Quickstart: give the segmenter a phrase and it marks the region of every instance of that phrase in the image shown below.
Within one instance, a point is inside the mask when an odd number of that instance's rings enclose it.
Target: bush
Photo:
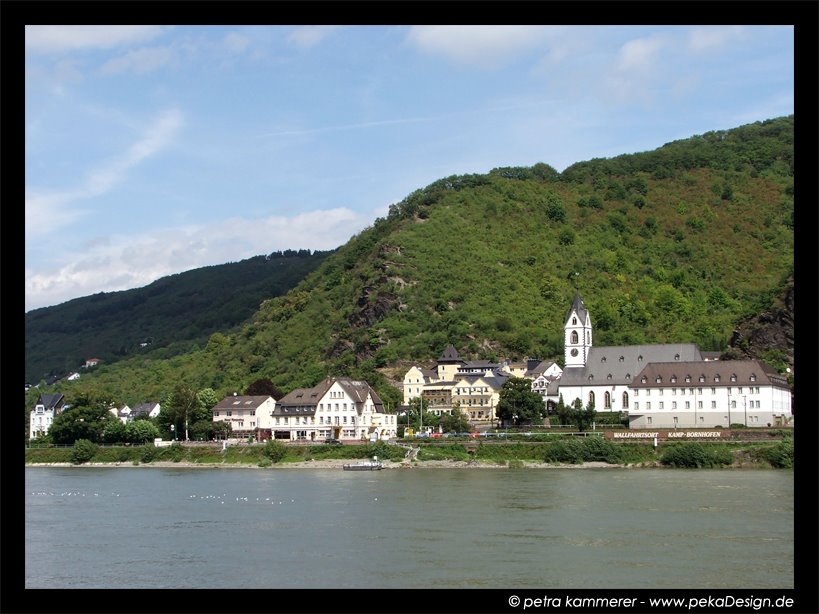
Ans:
[[[766,446],[757,450],[755,456],[760,457],[770,463],[773,467],[780,468],[792,468],[794,465],[794,448],[792,438],[788,438],[771,446]]]
[[[551,463],[564,463],[575,464],[583,462],[583,455],[582,442],[575,439],[568,439],[555,442],[548,447],[544,458],[544,462]]]
[[[80,439],[75,442],[71,457],[73,464],[81,464],[90,461],[94,456],[99,448],[98,445],[86,439]]]
[[[604,462],[615,464],[622,462],[621,449],[615,444],[601,437],[588,437],[581,440],[577,439],[569,439],[556,442],[548,447],[544,460],[546,462],[557,462],[574,464],[584,462]]]
[[[156,457],[158,453],[157,449],[154,445],[148,444],[144,444],[140,449],[139,458],[140,462],[145,463],[149,463],[153,461]]]
[[[730,465],[733,461],[731,450],[721,447],[717,447],[695,442],[685,442],[668,446],[663,452],[660,459],[662,464],[678,467],[701,468]]]
[[[263,455],[272,463],[278,463],[287,455],[287,446],[279,440],[273,439],[268,439],[264,446]]]

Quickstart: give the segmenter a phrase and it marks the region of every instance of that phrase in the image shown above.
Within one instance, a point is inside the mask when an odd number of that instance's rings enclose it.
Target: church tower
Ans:
[[[564,356],[566,368],[585,366],[589,351],[592,346],[592,325],[588,311],[579,294],[576,293],[572,306],[567,315],[564,327]]]

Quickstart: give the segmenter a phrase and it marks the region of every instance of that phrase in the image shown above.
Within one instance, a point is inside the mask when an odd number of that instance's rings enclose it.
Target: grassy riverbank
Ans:
[[[480,467],[509,468],[570,466],[619,467],[734,467],[793,468],[793,437],[767,442],[665,442],[655,447],[648,443],[616,443],[597,436],[579,439],[561,439],[549,442],[525,443],[518,442],[490,443],[419,443],[396,445],[380,442],[373,444],[317,445],[295,444],[273,446],[265,444],[247,444],[228,446],[223,450],[220,445],[176,445],[160,448],[151,445],[92,447],[85,456],[78,455],[75,448],[34,448],[25,450],[26,465],[97,465],[142,466],[337,467],[352,460],[378,456],[386,468],[406,466],[423,467]]]

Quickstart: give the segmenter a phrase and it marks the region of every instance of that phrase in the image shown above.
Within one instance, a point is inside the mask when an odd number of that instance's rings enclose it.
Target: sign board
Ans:
[[[656,439],[661,441],[700,440],[716,440],[730,437],[730,431],[716,430],[683,430],[663,429],[661,430],[638,430],[608,431],[604,432],[604,438],[616,441],[643,441]]]

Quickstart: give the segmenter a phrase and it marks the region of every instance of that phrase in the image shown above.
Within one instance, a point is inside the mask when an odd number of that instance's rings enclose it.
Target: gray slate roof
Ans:
[[[230,396],[226,397],[215,406],[212,410],[254,409],[258,409],[267,399],[273,398],[268,395],[246,396],[236,395],[238,396]]]
[[[274,415],[292,415],[294,409],[299,414],[311,413],[315,412],[319,400],[323,398],[332,385],[337,382],[358,407],[366,401],[368,394],[371,396],[376,412],[384,412],[382,400],[367,382],[345,377],[327,378],[312,388],[302,388],[296,389],[283,397],[276,405]]]
[[[39,397],[38,404],[42,404],[46,410],[52,410],[61,407],[64,403],[64,394],[41,394]]]
[[[454,346],[449,344],[437,361],[440,363],[459,363],[464,362],[460,357],[457,351]]]
[[[659,388],[705,386],[713,387],[770,385],[788,388],[787,380],[764,362],[755,360],[743,360],[741,361],[715,361],[672,363],[651,363],[635,376],[632,386],[636,388]],[[685,381],[690,377],[690,382]]]
[[[588,311],[582,299],[578,293],[576,293],[571,307],[568,311],[564,319],[564,323],[568,323],[570,317],[572,312],[576,310],[579,320],[584,323],[588,315]],[[589,319],[590,323],[592,321]]]
[[[590,348],[585,367],[568,367],[564,369],[560,382],[560,387],[588,385],[629,385],[637,374],[650,363],[659,362],[704,362],[700,352],[695,344],[654,344],[652,345],[617,346],[603,346]]]

